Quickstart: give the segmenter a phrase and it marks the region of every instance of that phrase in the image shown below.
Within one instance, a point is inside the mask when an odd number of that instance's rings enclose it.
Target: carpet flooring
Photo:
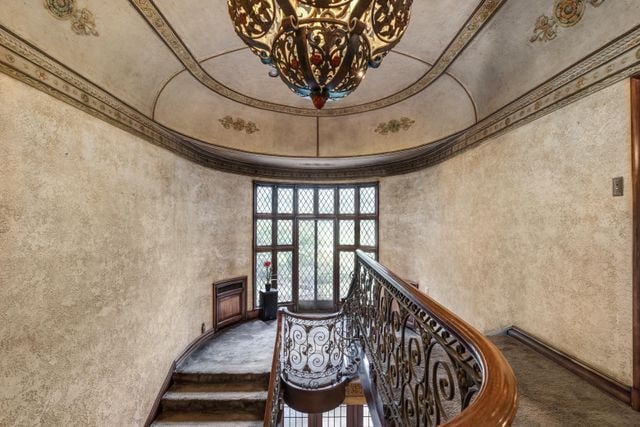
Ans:
[[[266,322],[255,320],[231,327],[223,331],[213,339],[207,342],[195,351],[184,363],[177,367],[176,373],[202,373],[213,374],[218,373],[235,374],[271,372],[271,368],[276,332],[276,326],[275,321]]]
[[[634,411],[627,405],[592,386],[585,381],[510,336],[494,336],[489,339],[501,350],[513,368],[518,382],[519,406],[514,425],[518,427],[561,427],[640,426],[640,413]],[[239,374],[253,372],[269,372],[275,338],[275,322],[264,322],[257,320],[229,328],[194,352],[177,370],[178,373],[228,373]]]
[[[492,336],[491,340],[503,353],[512,367],[518,381],[519,407],[513,426],[534,427],[559,427],[640,426],[640,413],[634,411],[627,405],[599,390],[577,376],[513,338],[506,336]]]

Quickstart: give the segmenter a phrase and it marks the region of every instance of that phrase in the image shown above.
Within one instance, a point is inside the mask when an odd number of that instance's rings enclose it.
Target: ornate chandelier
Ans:
[[[227,0],[229,11],[236,33],[264,63],[275,68],[270,75],[279,74],[283,82],[298,95],[311,98],[316,108],[321,109],[328,99],[335,100],[345,97],[357,88],[365,76],[368,67],[377,68],[387,53],[398,43],[405,32],[408,24],[413,0]]]

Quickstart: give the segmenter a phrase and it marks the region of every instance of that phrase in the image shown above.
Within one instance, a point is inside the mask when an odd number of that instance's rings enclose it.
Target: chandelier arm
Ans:
[[[298,53],[298,57],[304,78],[307,85],[312,92],[315,89],[321,89],[318,83],[313,75],[311,65],[309,61],[306,39],[307,41],[307,27],[302,27],[295,30],[297,36],[295,40],[296,49]]]
[[[297,22],[297,16],[296,11],[294,6],[292,5],[290,0],[276,0],[276,1],[278,5],[282,10],[287,17],[294,17],[295,21]]]
[[[346,77],[350,70],[351,65],[356,52],[358,52],[362,40],[361,35],[356,32],[350,32],[349,39],[349,49],[347,49],[345,56],[339,69],[332,80],[326,85],[329,90],[334,90],[342,81]]]
[[[242,34],[238,34],[238,35],[241,39],[249,48],[257,50],[266,52],[267,53],[271,56],[270,54],[271,48],[270,46],[257,40],[253,39]]]
[[[394,42],[378,48],[370,54],[371,58],[375,57],[377,55],[383,55],[390,51],[398,45],[401,40],[400,39]]]
[[[351,15],[351,20],[355,19],[360,20],[362,16],[370,7],[373,0],[360,0],[354,8]]]

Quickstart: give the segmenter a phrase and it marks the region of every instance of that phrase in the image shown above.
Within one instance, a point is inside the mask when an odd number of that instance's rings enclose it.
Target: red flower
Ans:
[[[268,268],[271,267],[272,264],[271,261],[265,261],[264,263],[264,267]]]

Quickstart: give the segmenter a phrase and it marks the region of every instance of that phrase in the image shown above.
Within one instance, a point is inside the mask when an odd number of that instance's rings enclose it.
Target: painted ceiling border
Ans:
[[[374,101],[353,106],[320,110],[296,107],[274,103],[250,97],[240,93],[222,84],[209,74],[191,52],[152,0],[129,0],[131,4],[141,15],[183,65],[201,84],[220,95],[236,102],[255,108],[286,114],[311,117],[332,117],[363,113],[387,107],[403,101],[423,91],[439,78],[450,66],[507,0],[482,0],[473,13],[429,70],[420,78],[410,86],[390,96]]]
[[[433,153],[430,157],[415,165],[417,169],[428,167],[445,160],[481,142],[498,136],[561,108],[569,104],[640,72],[640,25],[599,49],[590,55],[509,104],[493,113],[461,133],[455,140],[438,149],[439,153]]]
[[[227,172],[279,179],[353,179],[402,174],[429,167],[448,159],[482,142],[525,124],[628,77],[640,73],[640,26],[602,47],[588,57],[464,131],[449,138],[423,146],[405,150],[403,160],[393,161],[398,152],[374,156],[382,161],[366,166],[331,169],[313,168],[286,168],[255,162],[256,156],[246,153],[237,153],[234,159],[224,156],[224,150],[214,146],[206,150],[197,146],[198,141],[188,139],[170,131],[69,69],[0,25],[0,71],[32,86],[90,114],[199,164]]]

